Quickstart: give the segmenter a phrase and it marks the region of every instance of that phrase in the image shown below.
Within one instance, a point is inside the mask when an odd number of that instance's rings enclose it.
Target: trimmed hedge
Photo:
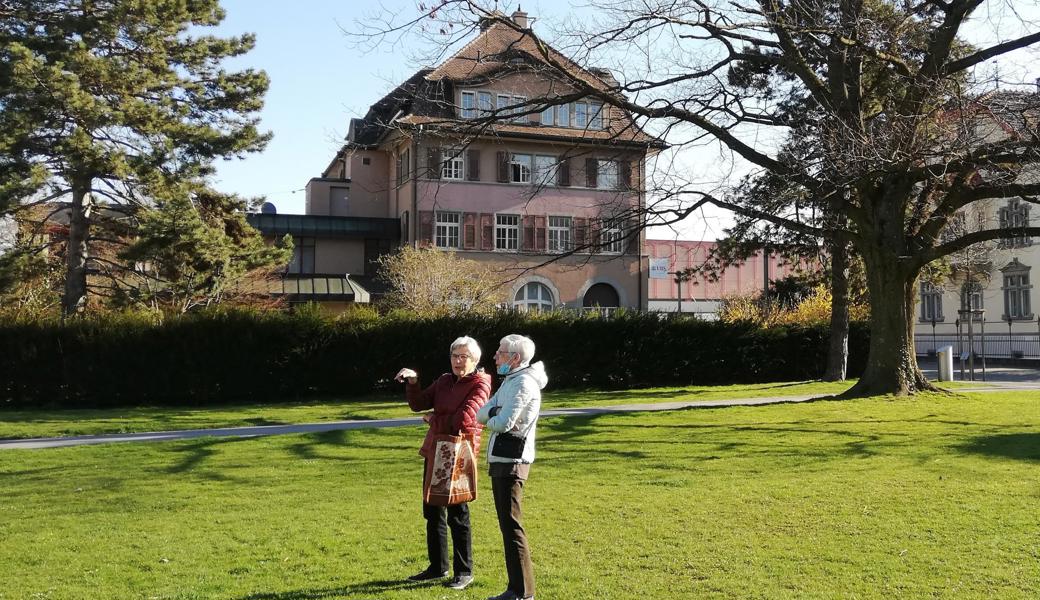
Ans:
[[[0,407],[92,408],[143,405],[193,406],[243,401],[288,401],[314,396],[353,397],[384,389],[398,389],[390,379],[403,365],[417,369],[424,383],[448,369],[449,344],[459,335],[472,335],[482,344],[484,368],[493,371],[493,354],[501,337],[512,332],[531,336],[537,344],[537,360],[546,361],[551,387],[624,388],[700,384],[744,383],[817,379],[823,372],[827,342],[826,326],[765,328],[688,319],[665,320],[652,313],[628,313],[609,319],[568,314],[528,315],[519,313],[428,319],[360,313],[335,320],[307,310],[294,313],[231,311],[208,312],[175,318],[158,325],[130,317],[111,317],[58,324],[0,324]],[[867,345],[866,328],[854,324],[850,341],[850,376],[861,373]]]

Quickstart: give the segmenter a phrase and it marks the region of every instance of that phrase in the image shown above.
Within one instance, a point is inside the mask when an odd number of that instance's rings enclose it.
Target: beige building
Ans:
[[[629,115],[582,95],[550,62],[607,94],[617,84],[607,70],[584,69],[550,48],[548,63],[536,42],[525,13],[517,11],[510,17],[486,20],[474,39],[440,65],[421,70],[373,105],[363,119],[352,119],[346,143],[321,174],[306,186],[306,215],[277,215],[303,218],[294,237],[301,249],[293,268],[300,273],[371,273],[371,259],[389,250],[388,243],[434,246],[492,266],[508,281],[503,290],[502,303],[521,309],[647,307],[647,271],[641,222],[644,199],[643,175],[647,156],[665,147],[661,141],[642,132]],[[307,236],[305,229],[312,220],[360,228],[371,222],[392,222],[396,235],[338,237]]]
[[[1040,245],[1037,238],[1009,233],[1008,237],[975,245],[948,257],[949,277],[937,282],[921,281],[915,341],[918,355],[932,355],[937,348],[951,344],[958,356],[967,353],[969,333],[977,355],[990,358],[1040,360],[1040,317],[1037,313],[1032,268],[1040,265]],[[1035,126],[1025,121],[1035,119],[1036,93],[1010,92],[1004,91],[984,96],[977,101],[973,122],[975,128],[972,138],[982,142],[993,142],[1019,135]],[[1006,199],[977,202],[961,213],[946,228],[955,235],[984,230],[1036,226],[1037,218],[1033,209],[1038,200],[1031,197],[1014,197]],[[1033,170],[1019,176],[1019,181],[1034,181],[1037,173]]]

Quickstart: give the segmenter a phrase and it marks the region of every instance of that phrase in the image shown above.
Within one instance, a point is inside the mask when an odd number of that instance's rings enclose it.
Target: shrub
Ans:
[[[484,347],[483,366],[493,372],[493,352],[501,338],[510,333],[527,334],[537,342],[537,359],[546,362],[551,387],[614,388],[815,379],[821,375],[825,359],[827,327],[795,324],[763,328],[750,323],[707,322],[695,319],[664,319],[655,313],[622,312],[612,319],[574,313],[527,314],[501,311],[487,315],[463,314],[446,317],[420,317],[397,311],[384,317],[360,308],[334,318],[308,308],[290,313],[254,310],[220,309],[167,317],[162,323],[146,315],[111,315],[60,323],[0,323],[0,352],[5,357],[0,382],[0,405],[11,407],[59,407],[76,408],[142,405],[201,405],[240,401],[289,401],[315,396],[355,397],[379,390],[398,390],[391,378],[403,365],[417,369],[424,383],[448,369],[449,344],[460,335],[472,335]],[[850,375],[861,371],[866,346],[866,331],[857,325],[850,339]]]

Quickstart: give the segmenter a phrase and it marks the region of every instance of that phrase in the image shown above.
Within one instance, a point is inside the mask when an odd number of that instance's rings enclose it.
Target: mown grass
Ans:
[[[329,399],[304,403],[262,404],[247,404],[194,408],[147,407],[93,410],[0,410],[0,439],[8,439],[125,433],[323,422],[362,419],[384,419],[414,416],[403,400],[403,393],[351,399]],[[613,391],[553,391],[545,394],[544,408],[569,408],[581,406],[604,406],[623,404],[808,395],[832,395],[845,391],[853,382],[786,382],[780,383],[677,387]]]
[[[848,401],[544,419],[539,434],[539,456],[528,485],[525,509],[541,599],[721,598],[1036,598],[1040,591],[1040,399],[1035,391]],[[207,599],[252,600],[485,598],[505,587],[499,540],[486,478],[473,508],[476,584],[464,592],[402,583],[402,578],[424,567],[423,527],[418,498],[421,426],[389,429],[243,439],[232,438],[0,452],[0,599]]]

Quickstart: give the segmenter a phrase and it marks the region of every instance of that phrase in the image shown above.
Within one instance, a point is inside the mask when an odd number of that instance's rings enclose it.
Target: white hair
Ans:
[[[535,343],[530,338],[517,334],[510,334],[501,339],[500,344],[507,352],[519,354],[521,363],[526,366],[534,356],[535,352]]]
[[[482,354],[481,349],[476,340],[468,336],[461,336],[452,342],[450,348],[450,352],[459,347],[466,347],[468,351],[473,358],[475,362],[479,362]]]

